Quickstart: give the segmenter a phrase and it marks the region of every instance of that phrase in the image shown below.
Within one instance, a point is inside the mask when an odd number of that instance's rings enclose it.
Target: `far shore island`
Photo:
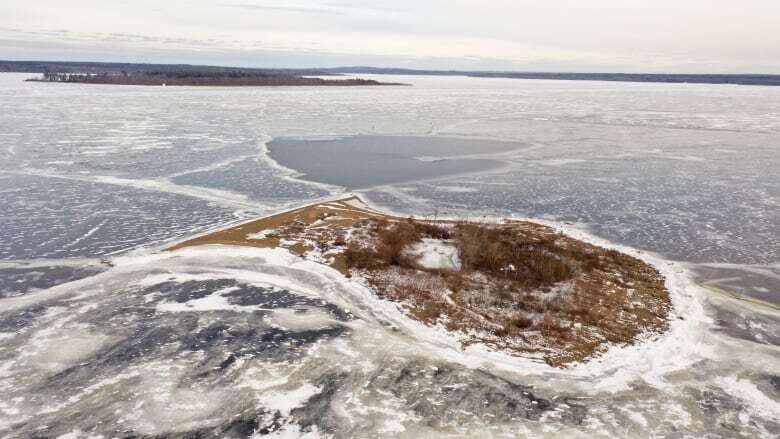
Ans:
[[[764,86],[780,86],[780,74],[729,74],[647,73],[567,72],[517,71],[434,70],[385,67],[351,66],[311,68],[260,68],[181,64],[158,64],[103,62],[34,61],[22,61],[0,60],[0,72],[33,73],[45,72],[62,74],[95,75],[113,76],[126,74],[132,76],[138,73],[222,73],[254,74],[275,76],[277,82],[283,81],[280,77],[288,78],[293,77],[333,77],[336,82],[353,75],[452,76],[480,78],[496,78],[534,80],[593,81],[649,83],[741,85]],[[289,79],[284,79],[290,84],[275,84],[273,80],[255,78],[256,83],[251,85],[399,85],[387,83],[373,83],[368,80],[363,80],[359,83],[318,83]],[[127,79],[110,78],[112,82],[101,82],[109,79],[90,78],[86,83],[115,83],[128,84]],[[166,83],[166,85],[223,85],[221,84],[205,84],[201,81],[193,81],[193,84],[180,84]],[[224,85],[245,85],[236,80],[234,84]],[[143,75],[133,79],[141,82]],[[162,85],[158,83],[138,85]]]
[[[375,86],[406,85],[398,83],[383,82],[367,79],[342,77],[336,76],[327,79],[318,77],[303,76],[284,73],[278,73],[247,71],[201,71],[184,70],[180,71],[152,71],[85,73],[44,73],[39,77],[26,79],[32,82],[124,85],[151,86],[212,86],[229,87],[252,86]]]
[[[406,316],[455,336],[464,347],[476,344],[511,355],[535,359],[556,367],[564,367],[599,356],[612,346],[629,345],[666,332],[672,305],[664,277],[656,268],[632,256],[577,240],[544,225],[525,221],[507,220],[491,222],[405,218],[371,209],[355,196],[344,199],[313,204],[252,221],[181,242],[167,249],[173,251],[187,247],[207,245],[232,245],[284,249],[305,259],[327,265],[366,287],[379,298],[395,303]]]

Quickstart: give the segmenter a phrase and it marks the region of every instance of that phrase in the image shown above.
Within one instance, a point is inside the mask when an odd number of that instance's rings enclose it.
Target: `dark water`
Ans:
[[[349,190],[409,182],[417,180],[442,178],[467,173],[483,172],[501,167],[506,163],[496,159],[472,157],[464,158],[454,157],[503,153],[525,147],[521,142],[501,142],[482,139],[469,139],[438,137],[401,136],[359,136],[330,140],[305,140],[289,138],[276,139],[268,144],[269,156],[281,165],[302,173],[302,179],[343,187]]]

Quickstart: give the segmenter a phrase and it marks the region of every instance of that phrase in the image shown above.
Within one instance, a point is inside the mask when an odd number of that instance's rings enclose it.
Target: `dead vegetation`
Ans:
[[[640,336],[665,331],[670,303],[663,277],[654,268],[633,257],[572,239],[545,226],[527,222],[486,223],[462,221],[427,221],[389,216],[356,205],[355,198],[306,207],[249,223],[180,244],[174,248],[210,243],[284,247],[300,255],[329,264],[348,276],[356,275],[381,297],[398,303],[411,317],[430,325],[440,324],[460,334],[464,345],[480,343],[514,354],[540,358],[555,367],[589,358],[603,351],[611,344],[631,344]],[[424,240],[436,240],[456,247],[460,260],[458,269],[426,268],[407,250]],[[268,231],[259,239],[246,238],[262,230]]]

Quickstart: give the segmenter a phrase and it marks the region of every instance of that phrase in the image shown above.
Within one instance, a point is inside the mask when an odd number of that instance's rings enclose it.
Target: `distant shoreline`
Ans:
[[[155,86],[207,86],[230,87],[265,86],[364,86],[405,85],[397,83],[387,83],[374,80],[357,78],[329,79],[283,74],[274,74],[258,72],[173,71],[159,72],[134,72],[130,73],[123,71],[119,73],[84,74],[70,73],[43,73],[41,77],[26,79],[30,82],[118,85]]]
[[[587,72],[550,72],[442,70],[393,68],[362,66],[347,66],[327,68],[255,68],[176,64],[155,64],[133,63],[44,61],[22,61],[0,60],[0,72],[33,73],[53,72],[86,74],[154,72],[196,72],[253,74],[302,77],[301,76],[335,77],[358,74],[369,75],[393,75],[460,76],[480,78],[504,78],[508,79],[592,81],[654,83],[741,85],[780,86],[780,74],[763,74],[759,73],[739,74],[696,74],[674,73],[609,73]]]
[[[495,71],[434,70],[403,69],[393,68],[356,67],[339,67],[324,70],[329,73],[348,74],[394,75],[429,76],[461,76],[479,78],[491,78],[541,80],[588,81],[651,83],[738,85],[780,86],[780,75],[770,74],[685,74],[663,73],[616,73],[560,72],[529,72]]]

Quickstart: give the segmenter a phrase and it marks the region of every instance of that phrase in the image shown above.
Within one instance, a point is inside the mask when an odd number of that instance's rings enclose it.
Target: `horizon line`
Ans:
[[[266,67],[250,66],[167,62],[163,63],[157,62],[133,61],[87,61],[39,59],[29,60],[0,59],[0,63],[33,63],[74,64],[117,65],[121,64],[145,66],[178,66],[235,69],[258,70],[320,71],[342,71],[346,72],[351,69],[392,70],[423,73],[428,72],[432,73],[501,74],[540,74],[573,75],[579,74],[588,75],[616,75],[683,76],[761,76],[780,77],[780,73],[751,72],[729,73],[719,73],[715,72],[707,73],[667,72],[640,72],[618,71],[590,71],[520,70],[490,69],[428,68],[366,65],[357,64],[353,65],[342,65],[330,67],[300,67],[278,66]]]

